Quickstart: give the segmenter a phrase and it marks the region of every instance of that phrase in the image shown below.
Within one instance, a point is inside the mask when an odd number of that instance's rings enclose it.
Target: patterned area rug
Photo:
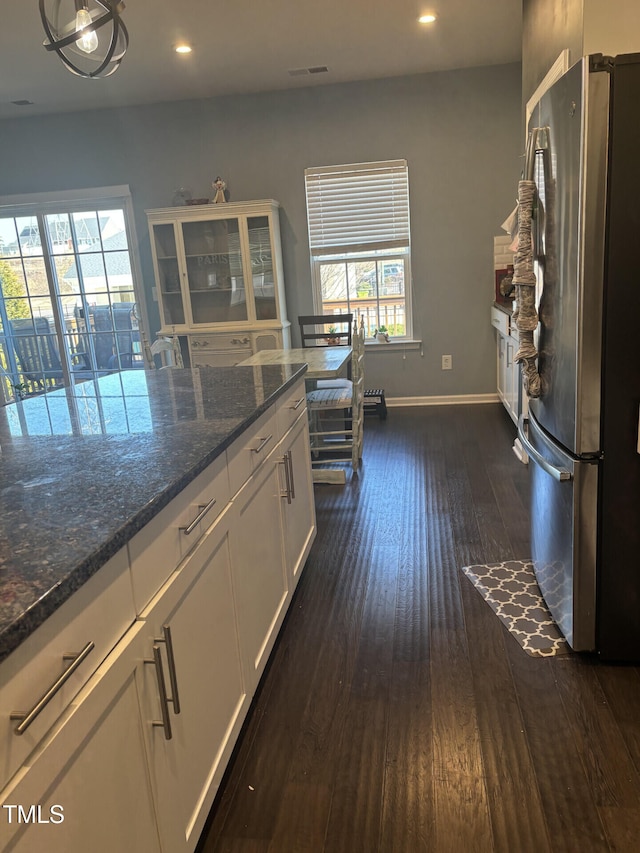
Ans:
[[[571,649],[557,627],[547,608],[535,578],[533,564],[529,561],[505,561],[500,563],[462,567],[462,570],[526,652],[533,656],[548,657],[571,653]]]

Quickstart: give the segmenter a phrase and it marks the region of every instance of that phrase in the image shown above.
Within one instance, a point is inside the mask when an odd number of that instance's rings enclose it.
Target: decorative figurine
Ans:
[[[226,188],[226,182],[218,175],[212,184],[212,188],[216,191],[213,203],[223,203],[229,201],[229,194]]]

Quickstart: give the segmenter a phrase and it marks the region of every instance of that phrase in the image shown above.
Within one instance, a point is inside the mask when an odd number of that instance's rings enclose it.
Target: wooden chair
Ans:
[[[336,345],[350,346],[352,342],[352,327],[354,316],[352,312],[343,314],[315,315],[298,316],[302,347]],[[328,327],[335,327],[337,331],[329,334]]]
[[[89,313],[93,336],[96,360],[98,369],[112,371],[125,368],[144,367],[139,331],[133,324],[132,311],[134,302],[123,302],[110,305],[89,306]]]
[[[63,372],[57,345],[57,340],[46,317],[13,319],[7,323],[8,337],[13,346],[20,379],[27,382],[31,387],[27,390],[27,394],[40,392],[61,385],[63,380]],[[93,378],[93,374],[88,370],[83,353],[76,353],[71,356],[72,360],[72,370],[76,379],[86,379]]]
[[[358,470],[362,456],[363,436],[364,366],[364,346],[365,334],[363,321],[358,329],[356,320],[353,325],[352,342],[352,378],[348,386],[338,386],[331,388],[319,388],[309,392],[307,398],[310,421],[310,432],[312,452],[312,468],[329,463],[344,463],[350,461],[354,471]],[[346,424],[344,417],[344,410],[349,410],[349,418]]]
[[[351,333],[353,318],[352,313],[332,315],[310,315],[298,317],[300,328],[302,347],[324,345],[329,345],[326,340],[329,336],[326,326],[334,325],[339,329],[338,333],[330,336],[336,341],[332,345],[351,345]],[[384,389],[376,389],[365,389],[365,413],[375,413],[382,420],[387,418],[387,409]],[[349,380],[341,379],[334,380],[321,380],[317,383],[319,388],[346,386]],[[323,331],[318,332],[318,326],[323,326]],[[308,327],[312,331],[307,331]],[[322,344],[317,342],[322,340]]]
[[[157,355],[161,363],[161,369],[168,368],[183,368],[184,366],[180,344],[178,336],[175,335],[171,337],[162,335],[157,333],[158,337],[150,348],[150,354],[152,358]],[[156,366],[152,359],[152,367]]]
[[[352,330],[354,318],[353,312],[344,314],[322,315],[307,315],[298,317],[302,344],[303,348],[314,346],[352,346]],[[339,378],[316,381],[316,388],[350,387],[351,377],[351,365],[349,365],[346,378]],[[337,331],[333,333],[328,333],[328,327],[334,327]],[[322,331],[318,331],[318,327],[322,327]]]

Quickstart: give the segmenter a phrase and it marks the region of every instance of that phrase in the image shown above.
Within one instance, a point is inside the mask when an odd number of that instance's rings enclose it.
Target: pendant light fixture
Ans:
[[[46,50],[56,52],[66,67],[77,76],[91,78],[108,77],[117,70],[128,47],[129,40],[127,30],[120,17],[126,5],[120,0],[39,0],[40,13],[47,40],[43,43]]]

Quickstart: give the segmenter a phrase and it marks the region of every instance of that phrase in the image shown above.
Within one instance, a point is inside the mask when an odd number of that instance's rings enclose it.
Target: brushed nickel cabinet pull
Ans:
[[[180,705],[177,681],[177,677],[170,625],[164,625],[162,630],[164,635],[160,638],[154,638],[154,643],[165,643],[167,652],[167,657],[169,673],[169,677],[171,688],[171,698],[167,698],[167,702],[172,702],[174,712],[177,716],[180,712]]]
[[[292,451],[288,450],[287,452],[288,464],[290,472],[290,480],[291,498],[295,500],[295,484],[293,464]]]
[[[212,508],[217,503],[217,499],[213,498],[205,506],[199,506],[200,511],[198,514],[188,526],[179,528],[182,533],[189,535],[193,532],[205,516]]]
[[[256,448],[251,448],[252,452],[259,454],[270,440],[272,439],[273,435],[271,434],[266,437],[261,439],[259,446]]]
[[[162,727],[164,731],[164,735],[166,740],[172,739],[172,732],[168,706],[168,702],[160,649],[158,645],[153,645],[153,660],[145,659],[144,664],[154,664],[156,671],[156,675],[160,700],[161,713],[162,719],[159,721],[153,720],[151,724],[155,727]]]
[[[82,663],[94,648],[95,644],[90,640],[78,654],[67,654],[63,655],[63,660],[68,661],[72,661],[71,665],[61,674],[27,714],[12,713],[9,719],[21,721],[14,731],[15,735],[22,735],[29,727]]]
[[[293,410],[295,410],[294,411],[298,409],[303,402],[305,402],[306,398],[307,397],[302,397],[293,404],[288,407]]]
[[[291,484],[290,475],[290,471],[288,461],[288,451],[282,458],[281,463],[284,467],[286,484],[286,490],[285,494],[282,494],[281,497],[286,497],[288,504],[291,504],[292,500]]]

